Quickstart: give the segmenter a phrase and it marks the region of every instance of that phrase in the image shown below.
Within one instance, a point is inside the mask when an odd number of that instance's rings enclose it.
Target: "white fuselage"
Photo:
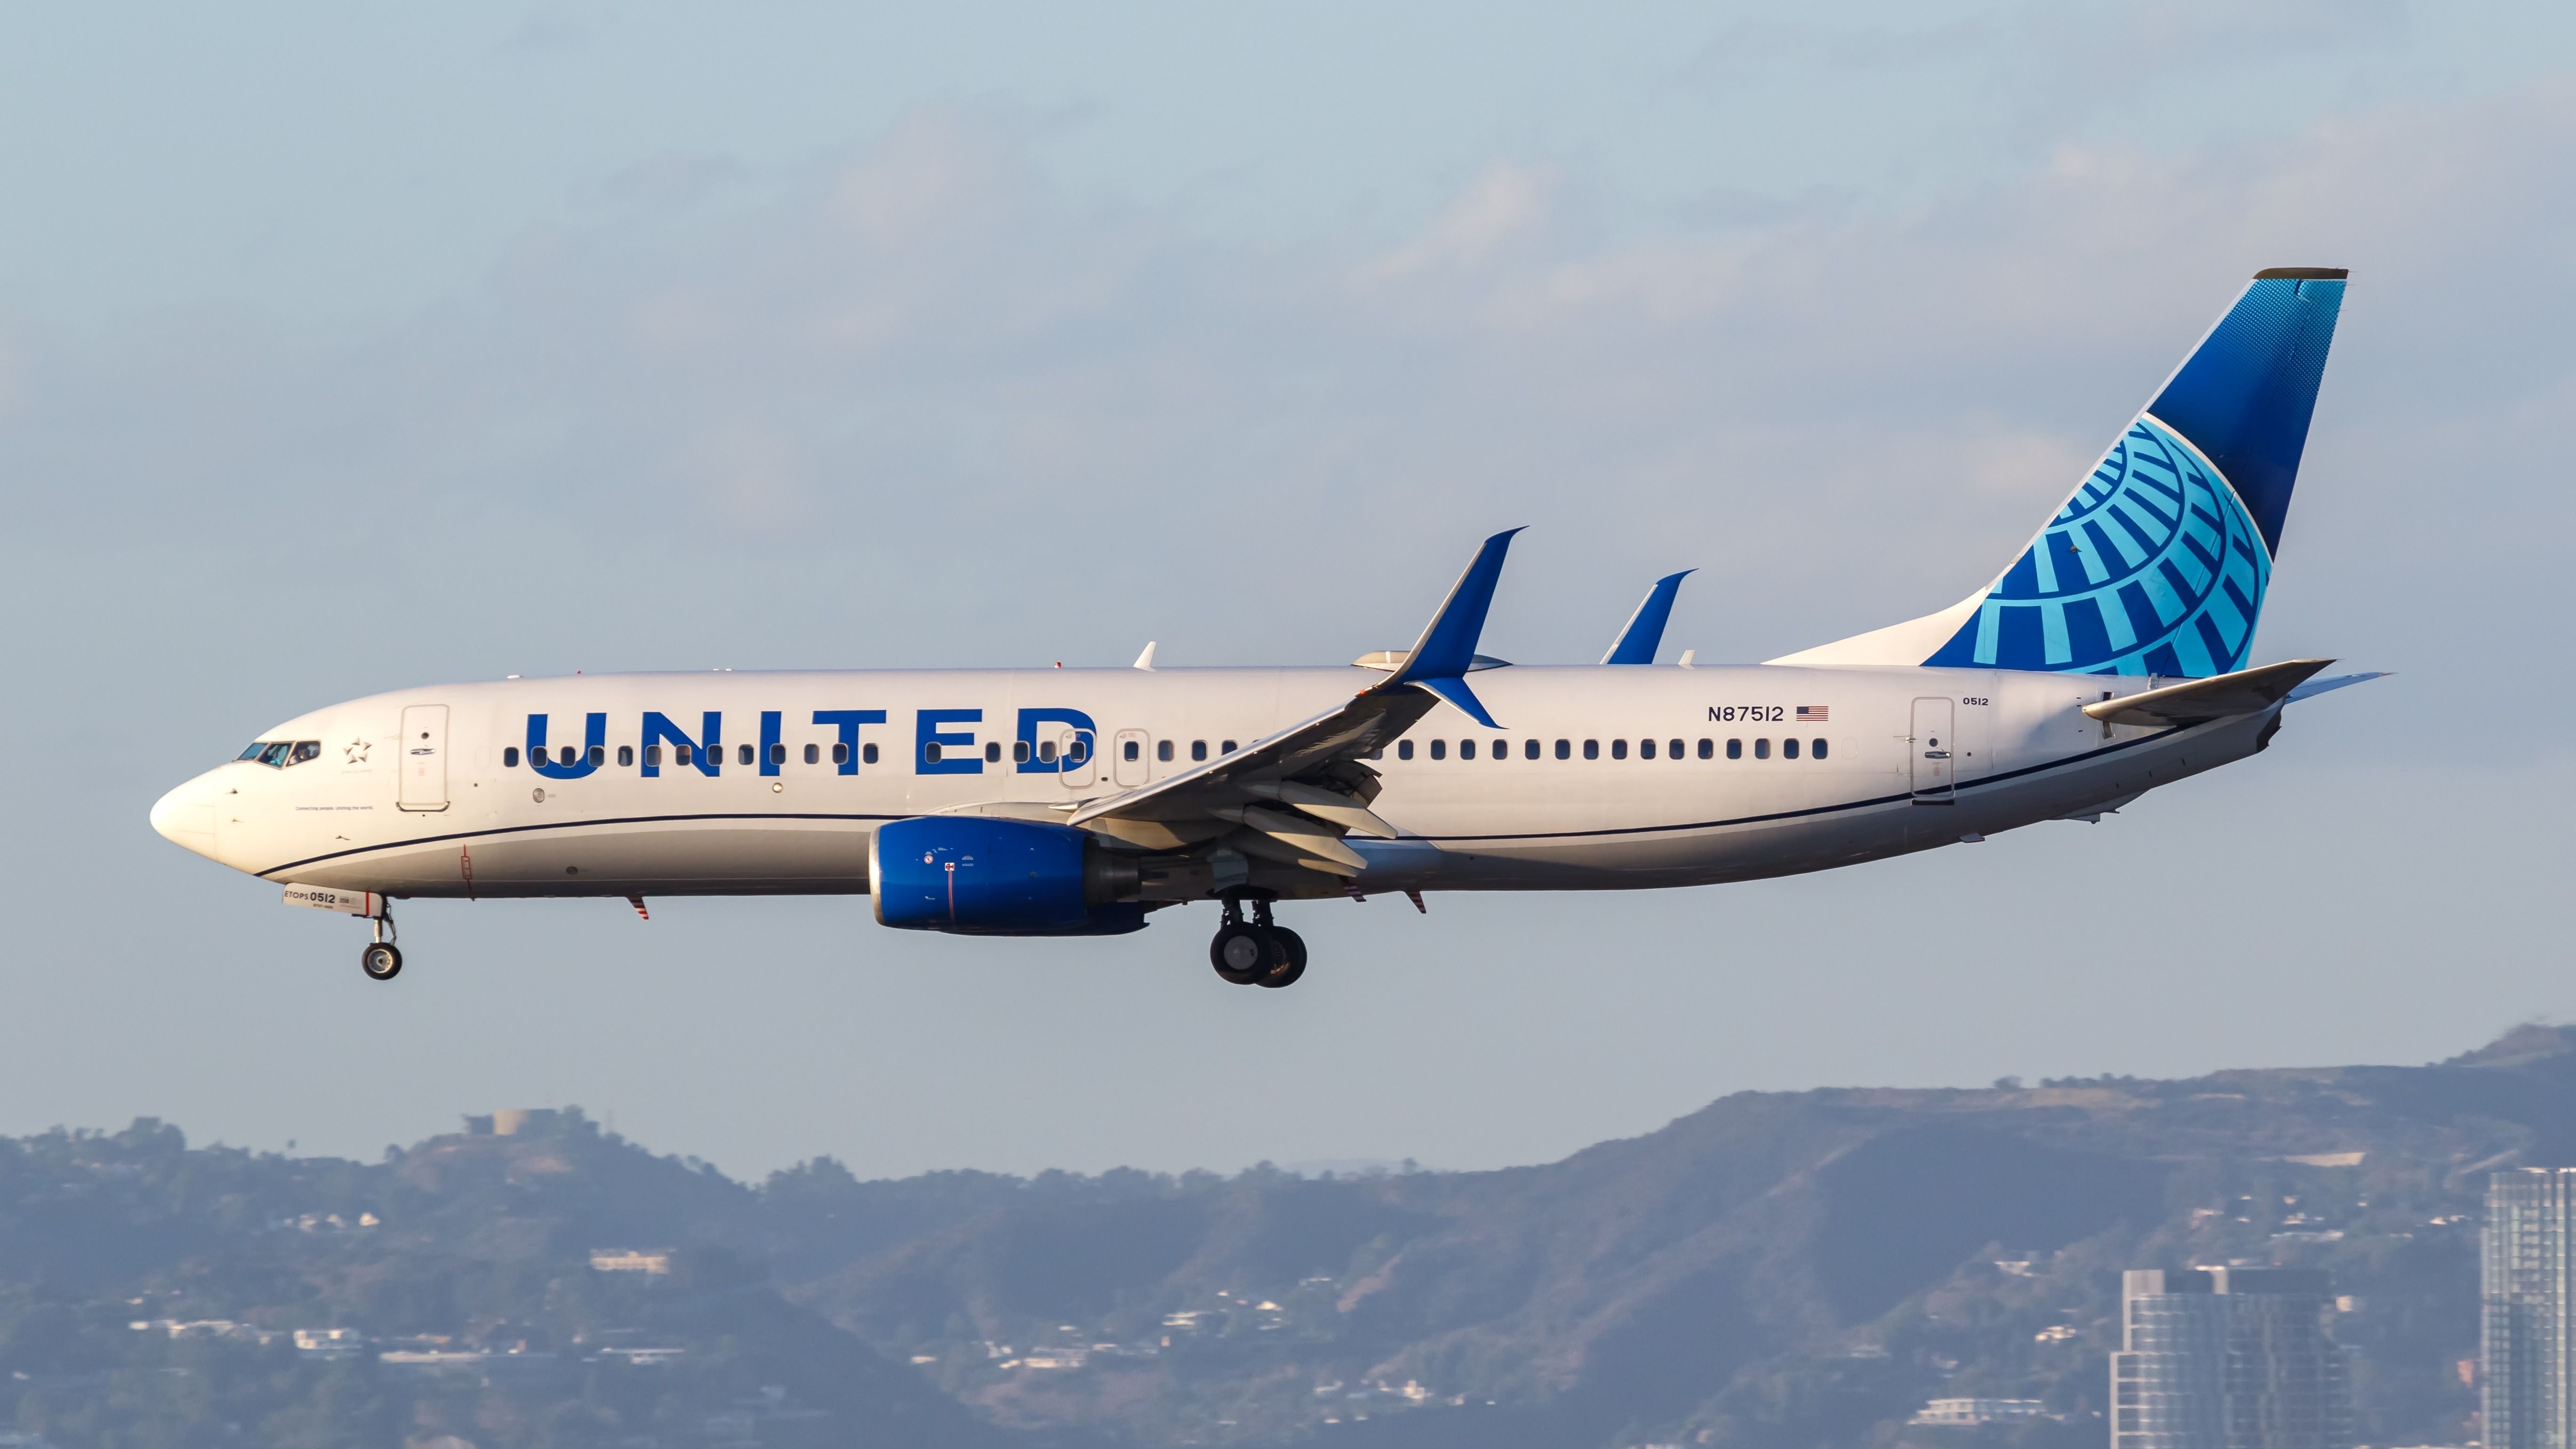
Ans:
[[[205,856],[271,880],[411,897],[865,892],[871,831],[882,822],[949,811],[1038,818],[1190,768],[1197,745],[1214,755],[1332,709],[1381,677],[1359,668],[1278,669],[891,671],[614,675],[481,682],[382,694],[310,712],[260,737],[320,746],[293,764],[227,763],[170,792],[152,812],[156,829]],[[1385,781],[1373,808],[1402,838],[1347,840],[1369,863],[1350,889],[1618,889],[1702,884],[1805,872],[1920,850],[2043,820],[2084,815],[2259,750],[2278,709],[2183,730],[2106,726],[2080,713],[2083,704],[2152,687],[2148,678],[1909,668],[1520,667],[1478,671],[1473,688],[1503,729],[1487,730],[1443,704],[1370,765]],[[1290,896],[1343,889],[1306,872],[1256,865]],[[1146,899],[1203,899],[1204,881],[1149,878]],[[545,715],[548,778],[528,763],[531,715]],[[603,715],[596,767],[585,723]]]

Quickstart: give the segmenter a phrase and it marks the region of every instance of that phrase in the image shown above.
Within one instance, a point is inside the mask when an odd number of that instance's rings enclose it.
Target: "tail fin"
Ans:
[[[1768,662],[1813,665],[1910,664],[2081,673],[2201,677],[2234,671],[2247,663],[2346,283],[2344,269],[2280,268],[2261,271],[2039,534],[1993,584],[1942,612]]]

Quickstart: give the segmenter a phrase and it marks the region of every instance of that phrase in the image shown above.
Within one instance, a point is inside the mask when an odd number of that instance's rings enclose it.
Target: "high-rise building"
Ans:
[[[2499,1172],[2490,1177],[2482,1252],[2482,1441],[2492,1449],[2569,1449],[2576,1444],[2576,1333],[2576,1284],[2570,1242],[2576,1239],[2576,1167]]]
[[[2328,1274],[2307,1270],[2211,1268],[2179,1271],[2133,1270],[2123,1275],[2123,1349],[2112,1356],[2113,1449],[2349,1449],[2353,1431],[2345,1361],[2329,1330],[2333,1304]]]

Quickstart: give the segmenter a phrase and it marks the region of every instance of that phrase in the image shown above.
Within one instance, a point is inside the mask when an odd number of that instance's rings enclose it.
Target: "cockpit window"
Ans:
[[[274,768],[282,768],[318,758],[321,752],[320,741],[254,741],[236,758],[240,761],[258,763]]]

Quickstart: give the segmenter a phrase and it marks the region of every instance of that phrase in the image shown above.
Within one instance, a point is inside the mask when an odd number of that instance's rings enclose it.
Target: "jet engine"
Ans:
[[[877,920],[887,926],[961,934],[1043,936],[1123,934],[1144,927],[1144,907],[1135,900],[1139,875],[1135,862],[1105,848],[1088,832],[1066,826],[978,816],[930,816],[895,821],[875,831],[870,845],[870,880]]]

